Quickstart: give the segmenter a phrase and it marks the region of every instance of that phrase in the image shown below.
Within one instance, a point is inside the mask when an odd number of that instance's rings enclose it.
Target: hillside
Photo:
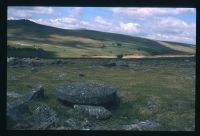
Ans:
[[[7,37],[9,47],[8,50],[8,56],[15,56],[28,57],[26,56],[33,57],[38,56],[38,49],[40,49],[39,57],[81,57],[104,56],[115,56],[121,54],[125,56],[130,55],[140,55],[144,56],[161,55],[191,55],[195,54],[195,48],[190,45],[179,43],[159,41],[151,40],[143,38],[119,34],[102,32],[98,31],[81,29],[77,30],[63,29],[42,25],[32,22],[28,20],[8,20],[7,23],[8,35],[8,39]]]

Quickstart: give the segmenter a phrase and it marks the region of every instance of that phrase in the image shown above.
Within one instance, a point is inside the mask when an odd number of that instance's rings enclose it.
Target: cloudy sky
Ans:
[[[28,19],[38,23],[65,29],[80,29],[80,28],[96,30],[110,32],[119,33],[129,35],[149,38],[151,39],[171,41],[179,42],[196,44],[196,9],[192,8],[124,8],[117,7],[113,8],[93,7],[8,7],[8,19]]]

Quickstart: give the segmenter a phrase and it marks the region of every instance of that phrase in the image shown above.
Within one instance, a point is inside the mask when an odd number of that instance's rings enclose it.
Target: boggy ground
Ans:
[[[161,125],[152,130],[193,130],[195,118],[195,61],[192,59],[158,59],[136,61],[136,59],[128,60],[122,60],[127,62],[129,66],[127,67],[120,66],[106,67],[103,65],[111,61],[111,59],[70,59],[74,63],[62,64],[57,64],[38,66],[33,69],[32,67],[15,67],[7,66],[7,92],[15,92],[22,95],[29,92],[33,88],[40,84],[44,87],[45,93],[45,97],[40,99],[34,100],[30,102],[30,107],[32,111],[43,103],[45,103],[52,107],[57,113],[60,116],[67,118],[73,118],[81,121],[86,119],[94,123],[107,126],[111,125],[120,124],[124,125],[128,124],[132,124],[135,122],[146,120],[153,120]],[[121,101],[117,108],[111,108],[112,116],[109,120],[97,120],[77,114],[72,108],[64,106],[56,99],[55,90],[56,86],[66,83],[71,83],[74,82],[87,82],[98,83],[108,85],[116,88]],[[12,100],[12,98],[8,97],[8,102]],[[152,101],[154,106],[150,106]],[[66,129],[70,129],[70,127],[66,127]]]

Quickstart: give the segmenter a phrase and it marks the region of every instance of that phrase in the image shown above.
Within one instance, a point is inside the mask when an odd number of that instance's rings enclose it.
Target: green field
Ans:
[[[55,57],[63,58],[74,57],[78,58],[82,57],[99,56],[116,56],[120,54],[127,55],[143,55],[147,56],[158,55],[182,55],[195,54],[195,48],[188,44],[158,41],[149,39],[131,36],[119,34],[102,32],[98,31],[90,30],[81,30],[61,29],[43,25],[37,24],[33,22],[26,20],[8,20],[8,35],[7,42],[9,47],[12,46],[8,50],[8,56],[29,57],[38,57],[33,50],[31,53],[29,49],[29,55],[27,55],[27,48],[31,48],[34,50],[38,48],[43,50],[49,55],[42,55],[43,58],[57,58]],[[18,48],[24,48],[20,50]]]
[[[152,130],[165,131],[174,130],[181,131],[185,130],[188,131],[193,130],[192,127],[194,125],[195,117],[195,64],[194,60],[186,61],[184,59],[169,61],[170,60],[143,61],[135,62],[137,61],[128,62],[130,67],[105,67],[101,65],[111,60],[108,59],[72,60],[74,64],[56,65],[40,66],[35,68],[39,71],[35,72],[31,71],[31,68],[25,67],[7,67],[7,91],[14,91],[20,94],[24,94],[31,91],[36,85],[41,84],[44,86],[45,92],[45,98],[31,101],[30,106],[32,111],[34,109],[42,103],[46,103],[52,107],[59,115],[65,118],[75,118],[83,121],[86,118],[91,121],[101,125],[124,124],[134,123],[137,120],[154,120],[162,125]],[[62,105],[56,98],[55,91],[56,86],[65,83],[71,83],[74,82],[92,82],[99,83],[115,87],[119,94],[121,101],[118,107],[111,110],[113,116],[109,120],[101,121],[96,120],[82,116],[78,116],[73,109]],[[147,101],[151,99],[156,102],[156,108],[150,109],[147,105]],[[78,73],[83,73],[85,77],[80,77]],[[13,100],[8,98],[8,101]],[[69,130],[69,127],[65,128]]]

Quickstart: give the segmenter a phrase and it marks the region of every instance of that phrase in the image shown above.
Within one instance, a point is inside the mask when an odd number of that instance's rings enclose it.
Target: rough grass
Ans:
[[[72,60],[76,64],[56,65],[52,65],[37,67],[38,72],[32,72],[30,68],[15,68],[7,67],[7,91],[15,91],[21,94],[26,93],[39,84],[43,84],[45,91],[45,98],[36,100],[31,102],[30,106],[32,110],[42,103],[47,103],[57,111],[59,115],[68,118],[76,118],[82,120],[87,119],[98,124],[104,125],[115,124],[126,124],[133,123],[138,120],[153,120],[161,124],[161,126],[153,130],[192,130],[192,125],[194,124],[195,116],[195,70],[193,66],[194,62],[185,62],[184,60],[170,61],[154,61],[134,62],[130,62],[131,67],[109,67],[111,68],[100,66],[108,60],[92,60]],[[104,121],[97,121],[91,118],[84,117],[76,113],[73,109],[64,106],[59,102],[57,100],[55,94],[55,87],[60,84],[67,83],[71,83],[74,82],[93,82],[113,86],[118,90],[121,101],[119,107],[111,110],[113,116],[111,119]],[[156,108],[152,109],[148,108],[147,103],[149,99],[155,100],[157,104]],[[79,73],[83,73],[85,77],[79,77]],[[13,76],[18,79],[13,80]]]

